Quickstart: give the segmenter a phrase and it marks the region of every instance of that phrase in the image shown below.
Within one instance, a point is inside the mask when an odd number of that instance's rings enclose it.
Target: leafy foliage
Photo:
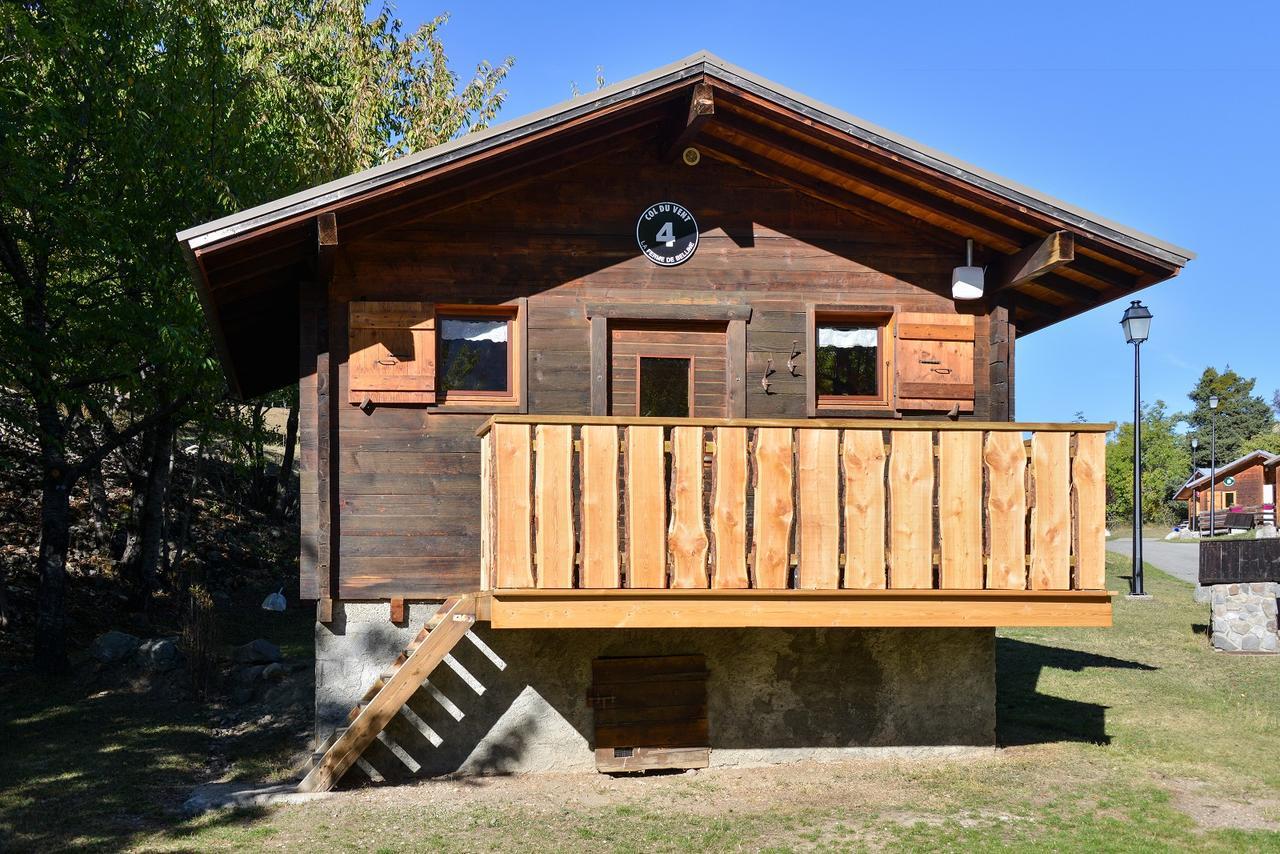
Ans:
[[[63,660],[63,596],[73,490],[117,452],[138,463],[132,516],[148,519],[141,559],[155,562],[175,436],[186,426],[216,449],[219,436],[250,449],[257,470],[261,470],[261,406],[229,410],[256,438],[243,439],[222,404],[225,388],[174,231],[486,126],[501,107],[510,59],[496,66],[482,63],[464,84],[450,66],[439,37],[443,16],[407,33],[386,4],[372,16],[358,0],[161,0],[139,4],[108,0],[34,0],[0,5],[0,354],[0,388],[17,392],[16,405],[0,407],[2,435],[38,460],[42,490],[40,636],[49,640],[43,662],[55,670]]]
[[[1221,373],[1212,367],[1207,367],[1188,397],[1194,404],[1193,411],[1182,416],[1199,435],[1199,447],[1195,455],[1196,465],[1207,468],[1210,464],[1212,411],[1209,407],[1209,397],[1216,395],[1219,399],[1216,420],[1216,458],[1219,463],[1231,460],[1253,449],[1250,442],[1253,438],[1270,432],[1275,422],[1271,405],[1263,398],[1253,394],[1256,379],[1243,377],[1229,367]]]
[[[1180,417],[1167,413],[1165,402],[1158,400],[1142,409],[1142,463],[1143,491],[1142,512],[1144,520],[1151,522],[1166,522],[1178,517],[1186,510],[1181,503],[1173,500],[1174,495],[1191,474],[1191,459],[1186,439],[1175,432]],[[1131,520],[1133,512],[1133,423],[1125,421],[1109,438],[1106,450],[1106,469],[1108,492],[1107,514],[1110,519]]]

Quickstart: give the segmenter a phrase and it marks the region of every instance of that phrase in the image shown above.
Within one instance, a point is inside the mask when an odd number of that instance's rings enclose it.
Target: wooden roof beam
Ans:
[[[695,138],[709,119],[715,115],[715,107],[714,88],[709,84],[702,81],[693,86],[687,112],[670,142],[665,146],[662,159],[669,162],[674,161]]]
[[[336,253],[338,246],[338,233],[335,212],[321,212],[315,217],[316,227],[316,272],[318,281],[326,290],[332,279]]]
[[[715,126],[736,135],[780,151],[821,169],[841,174],[873,191],[893,196],[951,223],[950,229],[960,235],[977,237],[982,244],[998,248],[1020,246],[1028,237],[1028,231],[951,200],[930,193],[919,187],[875,169],[846,154],[840,154],[796,136],[747,119],[738,114],[722,111],[716,117]]]
[[[788,168],[775,161],[770,161],[768,168],[762,165],[760,155],[721,138],[708,136],[700,144],[712,155],[752,173],[780,182],[826,203],[855,212],[872,220],[889,226],[906,228],[942,247],[958,251],[961,246],[961,239],[951,232],[898,210],[798,170]]]
[[[1069,231],[1056,231],[1028,245],[1015,254],[1007,256],[994,264],[986,285],[986,296],[992,297],[1007,289],[1011,289],[1044,275],[1063,265],[1071,262],[1075,258],[1074,237]]]

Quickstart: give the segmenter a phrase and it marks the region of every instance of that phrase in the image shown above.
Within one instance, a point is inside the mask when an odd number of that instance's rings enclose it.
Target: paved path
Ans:
[[[1199,544],[1168,542],[1159,539],[1143,538],[1143,562],[1150,564],[1171,575],[1194,584],[1198,582],[1198,560]],[[1128,556],[1132,555],[1132,542],[1130,538],[1119,538],[1107,542],[1107,550]]]

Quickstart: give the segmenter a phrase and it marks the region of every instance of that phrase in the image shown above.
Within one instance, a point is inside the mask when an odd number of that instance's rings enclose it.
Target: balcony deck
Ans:
[[[659,419],[496,415],[482,427],[482,616],[498,628],[1049,626],[1105,626],[1111,623],[1111,594],[1104,589],[1105,433],[1112,425],[840,420]]]

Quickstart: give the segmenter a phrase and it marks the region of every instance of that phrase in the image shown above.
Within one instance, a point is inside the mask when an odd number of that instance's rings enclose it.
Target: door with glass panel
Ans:
[[[617,416],[635,416],[669,418],[698,417],[726,417],[727,336],[725,323],[678,323],[627,322],[610,324],[610,414]]]

